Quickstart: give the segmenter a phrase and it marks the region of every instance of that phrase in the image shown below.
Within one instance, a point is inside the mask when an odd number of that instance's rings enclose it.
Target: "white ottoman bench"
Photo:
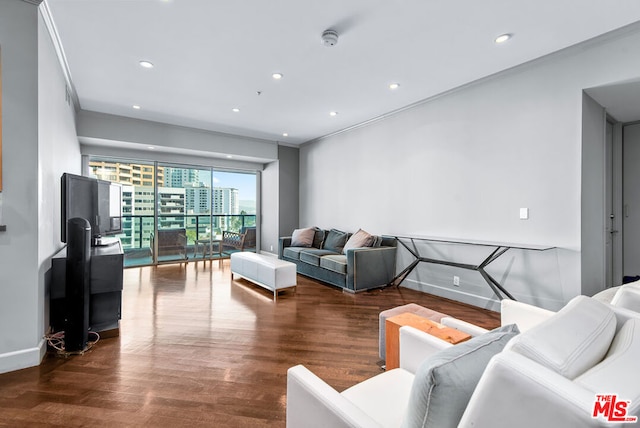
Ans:
[[[274,257],[258,254],[251,252],[237,252],[231,254],[230,259],[232,279],[234,274],[244,278],[266,289],[273,291],[275,302],[279,290],[290,288],[295,288],[297,284],[296,271],[296,265],[290,262],[278,259]]]

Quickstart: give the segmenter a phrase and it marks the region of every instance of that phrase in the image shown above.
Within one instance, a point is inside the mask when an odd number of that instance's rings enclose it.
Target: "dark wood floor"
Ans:
[[[403,288],[390,288],[352,295],[300,276],[296,293],[287,290],[274,304],[269,292],[242,280],[230,281],[229,263],[190,263],[186,266],[172,265],[127,269],[124,276],[123,306],[120,336],[101,340],[87,354],[64,359],[50,354],[39,367],[0,375],[0,426],[50,427],[109,426],[195,427],[199,426],[234,427],[285,426],[286,370],[301,362],[339,391],[380,372],[378,353],[378,312],[405,303],[414,302],[488,328],[499,325],[498,314]]]

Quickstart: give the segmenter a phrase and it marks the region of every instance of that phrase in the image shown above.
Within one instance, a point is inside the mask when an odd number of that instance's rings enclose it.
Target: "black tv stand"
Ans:
[[[123,268],[124,254],[120,241],[113,242],[103,246],[91,247],[90,301],[89,324],[89,330],[99,332],[102,337],[119,336],[119,321],[121,317],[121,300],[123,284]],[[66,258],[66,246],[52,257],[52,275],[50,295],[50,324],[54,332],[64,330],[65,308]]]
[[[97,237],[92,240],[92,246],[95,247],[106,247],[120,243],[119,239],[114,237]]]

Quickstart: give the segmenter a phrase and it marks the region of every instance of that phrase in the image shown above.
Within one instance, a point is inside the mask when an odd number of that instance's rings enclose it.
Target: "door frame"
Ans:
[[[623,276],[623,177],[623,124],[607,115],[606,124],[607,131],[605,135],[604,147],[605,153],[605,192],[604,209],[606,226],[605,253],[606,259],[605,266],[605,288],[622,284]]]

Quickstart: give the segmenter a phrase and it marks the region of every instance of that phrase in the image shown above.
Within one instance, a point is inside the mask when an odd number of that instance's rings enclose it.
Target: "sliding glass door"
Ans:
[[[91,158],[89,163],[90,169],[90,176],[103,180],[122,184],[122,219],[123,231],[118,236],[125,252],[125,266],[132,266],[147,265],[152,263],[151,240],[152,234],[155,228],[155,217],[154,213],[155,201],[155,184],[163,178],[161,172],[156,178],[156,166],[152,163],[112,159]]]
[[[125,267],[225,257],[235,250],[255,251],[257,200],[257,180],[256,173],[216,170],[206,167],[165,163],[144,162],[90,157],[90,175],[96,178],[122,184],[123,232],[119,236],[125,252]],[[232,233],[243,234],[253,227],[252,238],[245,247],[227,246],[221,240]]]
[[[158,262],[186,260],[211,256],[213,243],[209,242],[211,235],[211,173],[209,169],[170,164],[159,164],[158,169],[164,170],[164,180],[162,186],[158,187],[158,236],[174,237],[179,240],[183,240],[185,251],[163,251],[159,249]],[[170,238],[168,244],[173,242]]]

